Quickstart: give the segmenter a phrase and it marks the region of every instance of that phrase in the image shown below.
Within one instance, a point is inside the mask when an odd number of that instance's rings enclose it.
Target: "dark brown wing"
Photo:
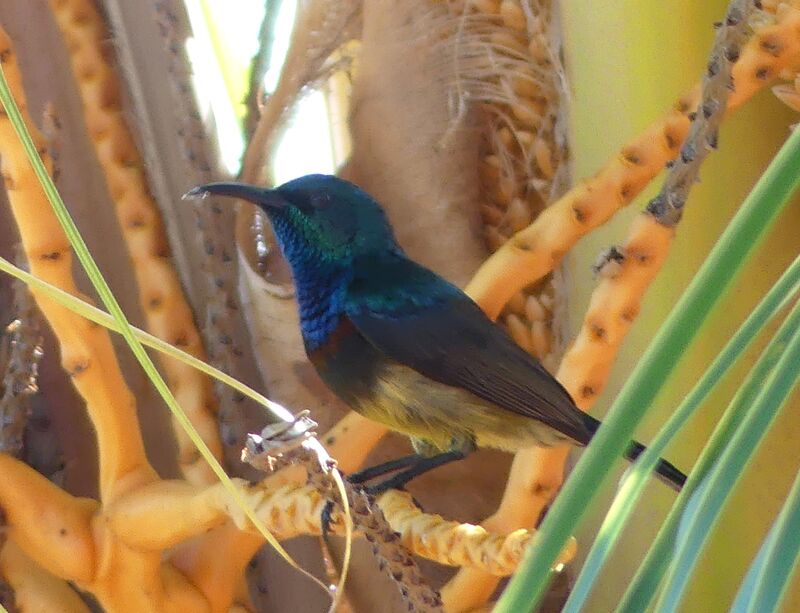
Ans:
[[[371,262],[369,273],[355,279],[346,304],[346,313],[356,328],[371,344],[388,357],[406,365],[432,380],[465,389],[477,396],[517,414],[537,420],[562,433],[581,444],[587,444],[593,432],[586,415],[576,408],[568,393],[538,362],[513,342],[502,329],[495,325],[466,294],[428,270],[405,258],[382,265]]]

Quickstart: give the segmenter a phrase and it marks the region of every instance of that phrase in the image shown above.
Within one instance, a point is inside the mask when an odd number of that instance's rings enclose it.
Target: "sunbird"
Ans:
[[[249,201],[261,208],[269,218],[282,251],[292,270],[302,335],[307,356],[326,385],[354,411],[409,436],[416,454],[359,473],[360,481],[400,469],[405,469],[375,488],[402,487],[410,479],[441,464],[462,458],[480,446],[512,452],[525,448],[563,444],[588,445],[601,423],[576,407],[568,392],[537,360],[522,349],[459,288],[408,257],[398,243],[381,204],[359,187],[335,176],[315,174],[298,178],[272,189],[232,182],[209,183],[192,189],[185,197],[227,196]],[[661,480],[679,490],[687,477],[666,460],[660,460],[656,470]],[[645,448],[633,440],[625,453],[631,461]]]

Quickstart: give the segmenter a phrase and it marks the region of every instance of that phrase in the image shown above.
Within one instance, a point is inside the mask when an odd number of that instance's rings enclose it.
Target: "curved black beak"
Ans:
[[[231,197],[251,202],[265,208],[283,208],[287,203],[276,190],[235,182],[216,182],[198,186],[185,193],[182,199],[190,199],[203,198],[209,195],[215,195]]]

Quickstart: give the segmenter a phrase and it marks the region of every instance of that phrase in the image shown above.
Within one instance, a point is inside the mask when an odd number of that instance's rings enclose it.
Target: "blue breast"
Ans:
[[[336,329],[343,313],[348,277],[345,272],[336,270],[332,267],[324,271],[320,267],[312,271],[307,268],[295,276],[295,285],[300,321],[300,326],[307,352],[315,351],[326,342]]]

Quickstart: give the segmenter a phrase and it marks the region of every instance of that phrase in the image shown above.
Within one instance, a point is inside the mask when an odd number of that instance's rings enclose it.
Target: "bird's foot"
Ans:
[[[352,485],[356,486],[368,495],[374,497],[390,489],[403,489],[406,483],[419,473],[417,467],[431,458],[424,458],[416,454],[411,454],[367,468],[345,477]],[[321,513],[321,526],[323,538],[327,539],[330,533],[334,503],[328,499]],[[363,485],[368,481],[401,469],[407,469],[375,485]]]
[[[332,515],[334,506],[334,502],[331,500],[327,500],[320,515],[322,538],[327,541],[331,533],[330,529],[332,522]]]
[[[407,483],[413,479],[433,469],[448,463],[465,458],[466,453],[461,450],[455,450],[428,457],[416,455],[408,456],[400,459],[360,471],[349,478],[351,482],[360,484],[370,479],[401,468],[406,469],[376,484],[365,486],[364,490],[371,495],[376,496],[390,489],[404,489]]]
[[[397,470],[403,469],[413,465],[421,459],[419,455],[415,454],[411,454],[397,459],[388,461],[353,473],[347,477],[348,481],[355,485],[359,485],[375,478]]]
[[[391,489],[404,490],[406,485],[415,475],[407,476],[407,470],[399,474],[375,484],[362,486],[363,491],[374,498]]]

